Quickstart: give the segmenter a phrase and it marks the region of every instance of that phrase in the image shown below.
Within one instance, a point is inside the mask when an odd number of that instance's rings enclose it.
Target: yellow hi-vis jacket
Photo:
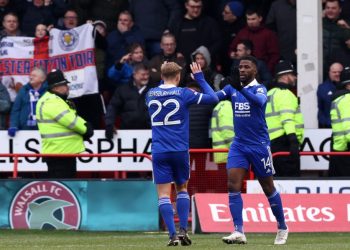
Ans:
[[[333,149],[337,151],[345,151],[349,150],[348,147],[348,143],[350,143],[350,93],[342,95],[332,101],[330,114],[331,116],[332,135],[333,139]]]
[[[267,92],[268,99],[265,114],[270,140],[278,138],[284,135],[295,133],[300,144],[302,142],[304,134],[304,122],[302,114],[299,107],[297,97],[288,89],[280,88],[276,87],[272,89]]]
[[[226,100],[218,103],[214,109],[212,113],[211,122],[212,143],[213,149],[229,149],[232,142],[234,136],[233,123],[233,116],[232,105],[230,101]],[[226,153],[214,153],[214,163],[226,163],[228,154]]]
[[[86,132],[86,127],[85,123],[86,121],[77,115],[75,110],[69,107],[69,105],[60,97],[47,91],[39,100],[36,106],[36,113],[39,131],[42,139],[42,153],[55,154],[78,153],[83,152],[85,148],[82,135]]]

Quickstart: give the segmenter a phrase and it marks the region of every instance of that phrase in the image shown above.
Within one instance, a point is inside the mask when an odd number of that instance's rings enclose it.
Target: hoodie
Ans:
[[[211,63],[211,56],[209,51],[205,46],[201,46],[197,48],[191,55],[192,61],[196,61],[194,59],[197,54],[202,54],[204,57],[206,61],[207,65],[207,67],[210,67]]]

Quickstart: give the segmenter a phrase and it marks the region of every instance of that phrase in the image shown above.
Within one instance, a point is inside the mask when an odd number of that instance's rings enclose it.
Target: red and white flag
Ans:
[[[61,69],[70,83],[70,98],[77,97],[87,94],[98,93],[98,83],[95,62],[93,26],[89,23],[69,30],[52,29],[50,32],[50,37],[45,37],[41,39],[26,37],[6,37],[1,40],[0,47],[0,71],[2,74],[2,81],[7,88],[12,96],[15,95],[15,83],[27,84],[30,71],[35,67],[43,68],[47,73],[54,69]]]

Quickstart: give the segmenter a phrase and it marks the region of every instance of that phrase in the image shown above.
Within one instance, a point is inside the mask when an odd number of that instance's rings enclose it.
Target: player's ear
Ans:
[[[177,83],[180,82],[181,78],[181,74],[179,72],[176,76],[176,81]]]

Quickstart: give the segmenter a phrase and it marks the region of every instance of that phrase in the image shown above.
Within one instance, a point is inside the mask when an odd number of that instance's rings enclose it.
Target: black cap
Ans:
[[[350,67],[348,66],[346,66],[341,73],[340,78],[340,83],[343,85],[349,84],[350,82]]]
[[[288,61],[282,60],[278,62],[278,63],[275,67],[275,73],[276,77],[284,74],[291,73],[296,75],[296,73],[295,69],[293,65],[290,61]]]
[[[46,78],[48,85],[49,88],[52,88],[57,86],[64,85],[70,83],[68,80],[66,80],[62,71],[58,69],[54,69],[48,74]]]

